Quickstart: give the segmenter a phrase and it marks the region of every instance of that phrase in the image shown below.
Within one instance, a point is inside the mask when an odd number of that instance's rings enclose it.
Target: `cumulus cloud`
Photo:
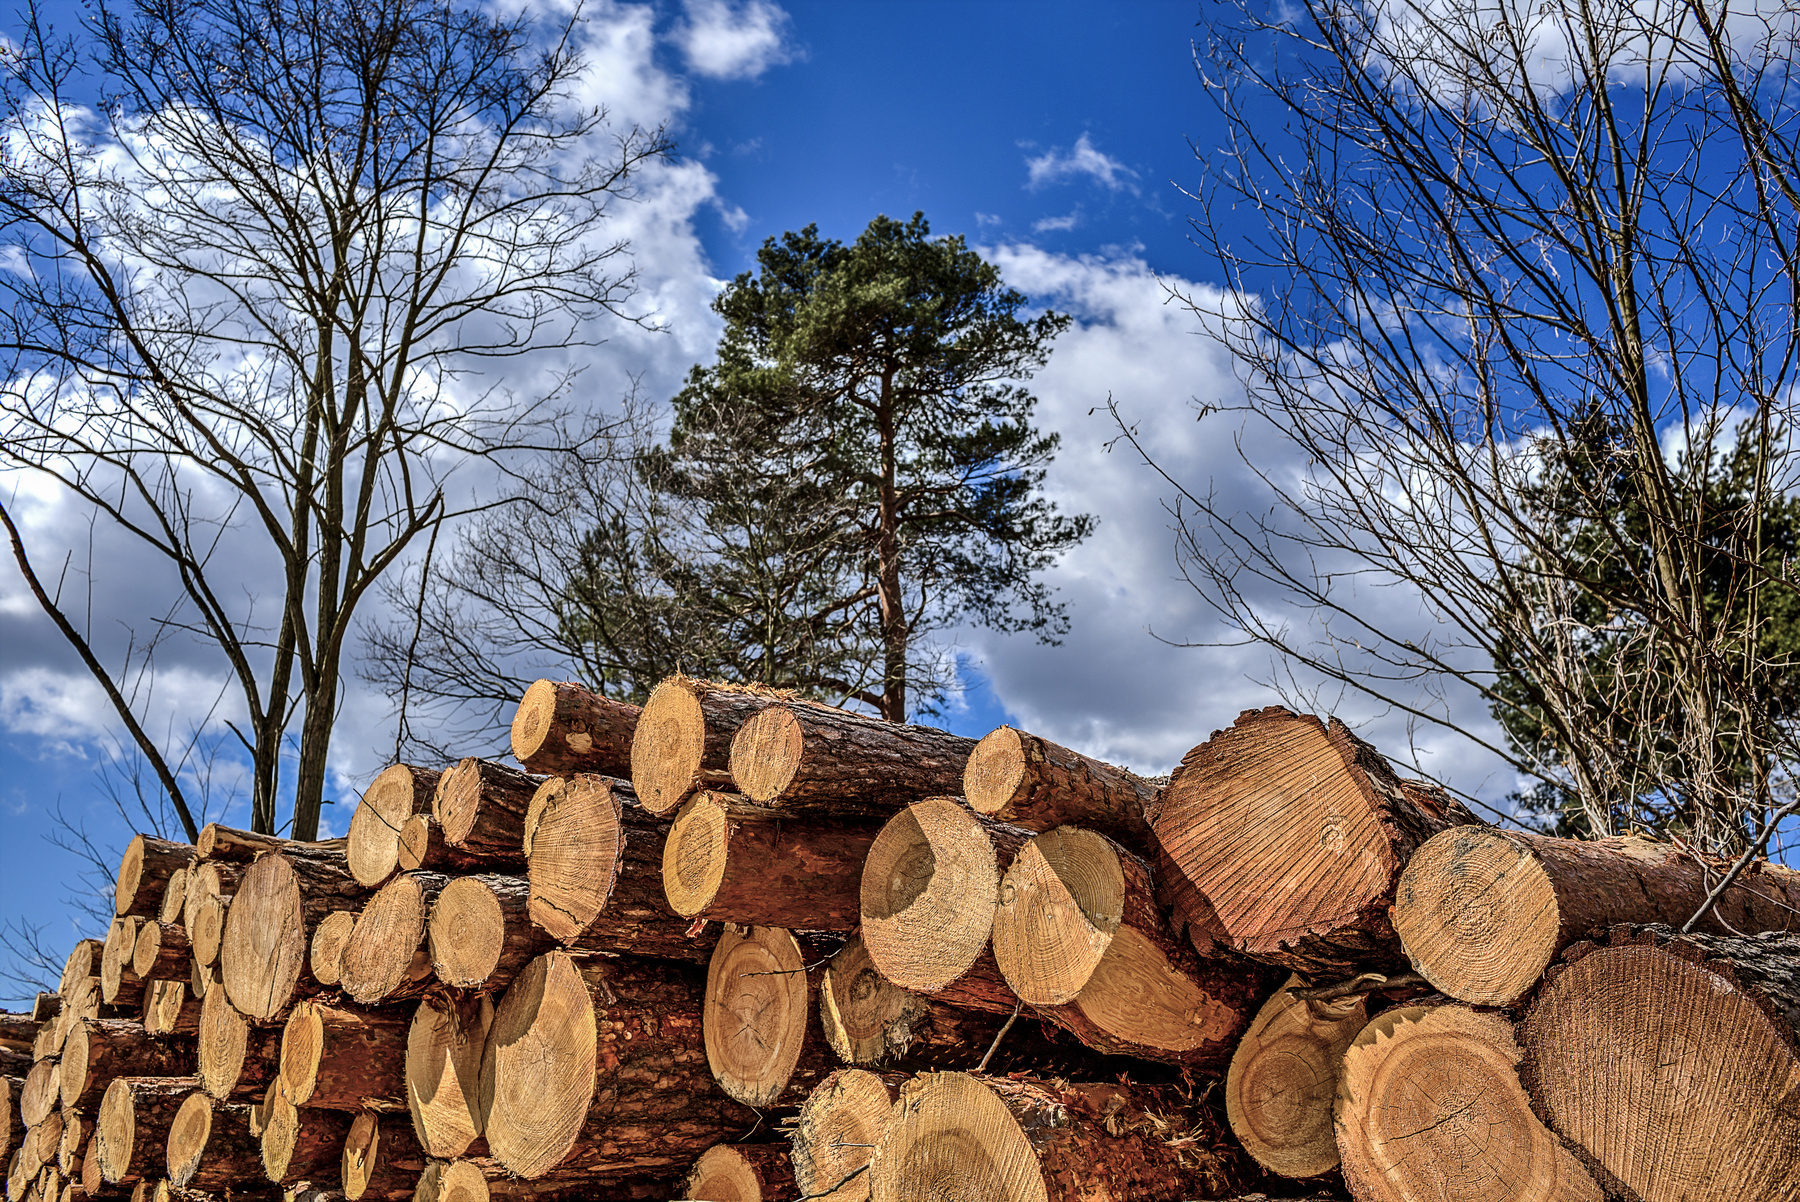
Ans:
[[[769,68],[791,60],[794,52],[788,39],[789,16],[779,6],[764,0],[751,0],[735,5],[725,0],[685,0],[686,19],[674,34],[690,69],[698,75],[720,79],[753,79]]]
[[[1033,222],[1032,228],[1034,232],[1042,233],[1047,232],[1061,232],[1073,230],[1079,224],[1080,218],[1079,212],[1072,212],[1067,215],[1046,217]]]
[[[1086,177],[1112,190],[1128,189],[1135,192],[1135,172],[1119,161],[1096,149],[1087,133],[1083,131],[1074,147],[1065,153],[1053,147],[1041,155],[1027,158],[1028,186],[1033,189]]]

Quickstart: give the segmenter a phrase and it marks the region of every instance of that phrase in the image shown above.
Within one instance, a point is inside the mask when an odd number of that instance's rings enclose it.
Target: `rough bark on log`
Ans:
[[[1698,910],[1728,865],[1702,864],[1688,850],[1631,836],[1582,841],[1468,826],[1443,832],[1419,848],[1401,876],[1392,919],[1413,966],[1444,994],[1478,1005],[1511,1005],[1527,995],[1559,952],[1576,941],[1622,923],[1683,925]],[[1699,928],[1707,934],[1800,929],[1800,872],[1759,860],[1722,894]]]
[[[360,900],[367,892],[350,874],[344,862],[340,840],[330,844],[291,844],[282,852],[262,855],[246,871],[227,913],[219,954],[220,976],[234,1005],[251,1019],[270,1021],[280,1018],[302,984],[311,928],[328,912]],[[317,988],[317,981],[305,973],[307,988]]]
[[[0,1156],[6,1155],[20,1144],[26,1130],[17,1102],[24,1087],[24,1077],[12,1076],[0,1077]]]
[[[155,918],[160,911],[163,895],[171,875],[179,869],[185,869],[195,858],[194,846],[139,833],[129,844],[122,858],[115,882],[115,915]]]
[[[520,878],[495,874],[458,877],[444,888],[433,905],[428,926],[428,945],[432,967],[438,980],[452,987],[488,993],[503,988],[525,964],[556,945],[555,940],[531,921],[529,914],[530,883]]]
[[[195,1090],[184,1099],[170,1128],[166,1150],[166,1178],[176,1189],[198,1191],[224,1191],[255,1179],[259,1155],[259,1141],[249,1131],[249,1105],[218,1103],[203,1091]]]
[[[1269,1171],[1290,1178],[1309,1178],[1331,1171],[1340,1161],[1332,1115],[1345,1051],[1367,1024],[1366,997],[1351,997],[1339,1003],[1307,1003],[1287,991],[1304,983],[1294,975],[1262,1007],[1235,1051],[1226,1077],[1225,1106],[1230,1127],[1248,1152]]]
[[[1080,1199],[1158,1202],[1225,1196],[1240,1191],[1259,1174],[1209,1111],[1192,1107],[1174,1087],[1095,1085],[938,1073],[915,1078],[905,1085],[870,1169],[872,1202],[908,1202],[923,1197],[960,1202],[1071,1202]]]
[[[148,983],[142,1020],[145,1033],[156,1038],[173,1035],[196,1035],[199,1029],[202,1002],[189,996],[187,982],[175,980],[155,980]]]
[[[63,972],[59,982],[58,993],[65,1003],[73,1001],[75,991],[88,979],[97,976],[104,951],[104,941],[97,939],[82,939],[77,941],[66,960]]]
[[[40,991],[35,997],[30,1014],[31,1021],[38,1023],[44,1023],[54,1019],[61,1011],[63,999],[58,993]]]
[[[356,1116],[344,1141],[340,1159],[340,1178],[345,1198],[352,1202],[367,1198],[371,1202],[393,1202],[412,1197],[427,1159],[410,1130],[403,1124],[370,1111],[364,1111]]]
[[[431,814],[418,814],[406,820],[400,832],[398,856],[400,869],[408,871],[420,870],[441,872],[452,875],[471,872],[522,870],[525,861],[522,853],[511,861],[498,861],[492,856],[469,852],[451,845],[445,837],[442,824]]]
[[[0,1012],[0,1049],[30,1056],[39,1030],[44,1020],[32,1014],[19,1014],[8,1012]],[[56,996],[48,994],[39,994],[39,998]],[[60,998],[56,1008],[60,1010]]]
[[[586,775],[546,780],[533,799],[525,830],[531,920],[568,948],[705,962],[713,941],[690,933],[695,925],[675,913],[665,897],[662,874],[663,847],[670,824],[635,805],[626,785],[604,777]]]
[[[1189,752],[1167,786],[1153,829],[1171,867],[1212,904],[1229,944],[1240,952],[1316,979],[1340,979],[1367,968],[1399,968],[1406,963],[1388,916],[1400,872],[1413,851],[1441,829],[1477,822],[1464,808],[1425,788],[1405,789],[1384,759],[1341,724],[1273,707],[1241,714],[1235,725]],[[1192,936],[1196,924],[1183,914]]]
[[[879,828],[868,823],[790,814],[747,803],[732,795],[703,791],[692,796],[679,810],[665,842],[661,872],[666,897],[674,912],[685,918],[820,931],[851,931],[860,923],[860,892],[863,864]]]
[[[333,910],[322,917],[314,928],[309,949],[309,968],[315,980],[326,987],[338,987],[341,982],[344,955],[355,928],[357,913],[349,910]]]
[[[769,706],[742,723],[732,739],[728,768],[739,792],[755,803],[784,810],[816,809],[836,816],[852,815],[884,821],[906,805],[933,796],[957,795],[962,788],[964,768],[977,741],[934,728],[886,721],[815,703],[795,700]]]
[[[406,1040],[411,1016],[392,1010],[350,1010],[307,999],[296,1004],[283,1029],[279,1057],[279,1079],[283,1095],[296,1106],[356,1111],[364,1109],[398,1109],[406,1097]]]
[[[679,1193],[681,1174],[662,1171],[616,1180],[597,1196],[587,1184],[583,1174],[552,1172],[544,1177],[530,1180],[515,1176],[495,1158],[485,1157],[463,1157],[453,1161],[430,1160],[421,1174],[410,1202],[492,1202],[497,1199],[541,1199],[545,1202],[574,1202],[577,1198],[594,1202],[665,1202]]]
[[[795,1179],[787,1144],[716,1144],[702,1154],[683,1183],[681,1197],[695,1202],[784,1202],[794,1194]]]
[[[450,879],[437,873],[408,873],[393,877],[366,901],[343,952],[340,968],[340,986],[355,1001],[367,1005],[398,1001],[424,994],[432,985],[430,957],[425,948],[426,925],[431,906]]]
[[[340,1174],[344,1145],[354,1119],[350,1113],[316,1108],[297,1108],[277,1091],[268,1103],[260,1137],[260,1157],[263,1176],[269,1181],[285,1186],[304,1181],[335,1181]]]
[[[1153,844],[1152,826],[1160,805],[1161,785],[1122,768],[1107,764],[1009,726],[1001,726],[984,737],[971,753],[962,780],[962,794],[972,809],[993,819],[1042,832],[1067,823],[1093,829],[1141,848]]]
[[[790,698],[785,694],[757,687],[706,682],[678,675],[660,681],[647,700],[634,733],[631,754],[631,780],[640,801],[651,814],[669,814],[698,789],[717,788],[732,791],[729,769],[732,739],[743,724],[760,711]]]
[[[275,851],[286,851],[294,842],[278,836],[226,827],[214,822],[202,828],[195,846],[197,858],[202,861],[216,860],[234,864],[247,865],[263,854]],[[328,841],[342,847],[343,840]]]
[[[193,952],[184,927],[177,922],[147,921],[140,926],[134,945],[131,964],[132,970],[143,982],[178,980],[186,976],[186,965]]]
[[[758,1121],[753,1112],[726,1097],[707,1068],[701,1017],[705,988],[696,968],[618,959],[578,964],[565,952],[551,952],[533,962],[516,978],[496,1010],[482,1066],[482,1108],[490,1153],[520,1176],[537,1179],[554,1169],[592,1172],[595,1187],[660,1170],[679,1172],[711,1144],[743,1133]]]
[[[578,773],[598,773],[615,777],[629,777],[631,769],[631,746],[641,710],[638,706],[617,702],[594,693],[578,684],[537,680],[525,691],[511,724],[510,739],[512,755],[531,773],[566,776]]]
[[[127,1006],[142,1003],[142,980],[132,967],[136,938],[140,920],[137,916],[121,916],[113,920],[103,947],[100,970],[101,998],[106,1005]]]
[[[376,888],[388,879],[398,867],[400,833],[406,820],[418,813],[431,813],[433,795],[440,782],[439,772],[396,763],[381,771],[364,793],[351,820],[346,841],[346,863],[353,877],[366,888]]]
[[[166,1042],[147,1038],[140,1024],[128,1021],[92,1019],[73,1024],[66,1037],[58,1069],[59,1093],[63,1105],[87,1111],[100,1101],[111,1079],[119,1076],[142,1077],[186,1077],[196,1072],[196,1053],[194,1047],[184,1042]]]
[[[257,1097],[273,1078],[278,1065],[280,1029],[255,1026],[231,1003],[222,984],[215,982],[208,990],[202,1002],[197,1045],[198,1074],[202,1086],[210,1096],[222,1101]]]
[[[406,1096],[416,1138],[428,1155],[443,1158],[463,1156],[483,1133],[480,1100],[483,1055],[495,1010],[487,995],[470,998],[433,995],[421,1003],[415,1011],[407,1035],[405,1070]]]
[[[181,1104],[198,1085],[196,1078],[138,1077],[117,1077],[109,1084],[98,1111],[92,1145],[102,1178],[110,1184],[129,1184],[141,1179],[158,1177],[165,1164],[168,1134]]]
[[[803,949],[792,933],[780,928],[726,926],[709,963],[703,1017],[706,1058],[715,1079],[728,1096],[757,1109],[796,1105],[836,1065],[820,1024],[815,988],[823,969],[808,963],[819,958],[813,949]]]
[[[1639,927],[1609,931],[1605,944],[1578,943],[1546,975],[1519,1030],[1527,1056],[1521,1074],[1539,1112],[1595,1170],[1647,1202],[1689,1197],[1746,1198],[1786,1202],[1800,1196],[1800,935],[1784,932],[1745,937],[1675,933],[1664,927]]]
[[[462,760],[445,772],[433,797],[432,814],[442,826],[447,843],[465,852],[491,858],[499,868],[516,866],[521,859],[526,814],[541,779],[492,761],[469,758]]]
[[[800,1108],[789,1148],[798,1192],[828,1202],[868,1202],[869,1178],[866,1167],[891,1121],[894,1101],[907,1076],[897,1073],[879,1073],[854,1068],[835,1070],[816,1087]]]

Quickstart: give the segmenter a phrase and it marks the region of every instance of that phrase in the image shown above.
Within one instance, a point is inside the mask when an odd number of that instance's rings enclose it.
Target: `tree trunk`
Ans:
[[[186,966],[192,955],[192,949],[185,930],[178,922],[146,921],[141,925],[134,943],[131,959],[132,972],[143,982],[181,980],[187,976]]]
[[[1297,975],[1292,977],[1263,1005],[1233,1055],[1226,1080],[1225,1107],[1231,1129],[1247,1151],[1267,1170],[1288,1178],[1312,1178],[1338,1167],[1339,1155],[1332,1112],[1345,1051],[1367,1023],[1365,998],[1356,996],[1340,1004],[1309,1004],[1286,991],[1303,983]]]
[[[220,948],[220,976],[235,1006],[250,1018],[269,1022],[282,1016],[301,985],[311,929],[326,913],[360,901],[367,892],[348,871],[340,846],[295,844],[281,852],[262,856],[246,871],[227,913]],[[318,985],[307,973],[306,988],[310,991]]]
[[[460,761],[445,773],[433,798],[432,814],[443,827],[446,842],[466,853],[483,857],[500,868],[517,866],[525,856],[522,848],[525,819],[533,794],[543,780],[491,761],[470,758]]]
[[[220,1101],[256,1098],[274,1076],[279,1064],[280,1030],[255,1026],[231,1003],[222,984],[215,982],[202,1000],[197,1057],[200,1083],[209,1095]]]
[[[444,1158],[466,1155],[482,1134],[480,1098],[483,1054],[494,1013],[493,1001],[485,995],[472,998],[432,995],[418,1005],[408,1029],[405,1065],[406,1095],[415,1136],[427,1155]]]
[[[858,1069],[837,1069],[826,1077],[800,1107],[789,1149],[798,1192],[828,1202],[868,1202],[869,1176],[866,1167],[892,1120],[894,1101],[907,1076],[897,1073],[876,1073]]]
[[[1577,944],[1546,975],[1519,1030],[1527,1055],[1521,1074],[1544,1120],[1578,1147],[1588,1163],[1647,1202],[1689,1197],[1738,1198],[1788,1202],[1800,1197],[1800,1113],[1795,1104],[1800,1075],[1800,935],[1788,932],[1754,936],[1676,935],[1666,928],[1615,928],[1603,945]]]
[[[1688,850],[1631,836],[1579,842],[1528,833],[1469,827],[1449,830],[1431,839],[1414,854],[1400,880],[1392,921],[1414,966],[1446,995],[1478,1005],[1512,1005],[1528,993],[1558,953],[1579,939],[1621,923],[1665,923],[1678,928],[1696,913],[1727,866],[1699,863]],[[1722,894],[1699,928],[1715,934],[1800,929],[1800,872],[1759,861]]]
[[[344,1145],[355,1117],[350,1113],[319,1108],[297,1108],[277,1091],[268,1103],[260,1138],[260,1155],[263,1177],[283,1187],[302,1181],[336,1181],[340,1179]]]
[[[784,810],[814,810],[837,816],[858,816],[884,820],[906,805],[928,797],[960,794],[963,784],[964,768],[977,741],[933,728],[885,721],[810,702],[790,701],[764,708],[740,726],[731,743],[729,770],[739,792],[756,803]]]
[[[64,1106],[88,1111],[100,1101],[113,1077],[186,1077],[196,1072],[196,1050],[189,1042],[168,1043],[148,1038],[140,1024],[132,1021],[91,1019],[74,1023],[67,1033],[58,1067],[59,1095]]]
[[[1160,805],[1160,786],[1125,769],[1106,764],[1010,726],[1001,726],[984,737],[970,754],[960,788],[971,808],[992,819],[1042,832],[1066,824],[1079,825],[1140,847],[1153,845],[1152,826]]]
[[[133,915],[113,919],[103,946],[100,973],[101,997],[104,1004],[124,1007],[142,1003],[142,981],[132,966],[140,919]]]
[[[631,748],[641,708],[611,700],[572,683],[538,680],[526,690],[511,724],[511,749],[514,756],[531,773],[565,776],[583,772],[625,778],[631,773]]]
[[[784,700],[780,694],[759,688],[700,681],[677,674],[657,684],[640,715],[631,750],[631,779],[638,798],[647,810],[658,815],[671,813],[694,792],[703,789],[732,789],[729,767],[732,739],[743,724],[760,711]]]
[[[787,1144],[754,1144],[733,1143],[715,1145],[702,1154],[683,1183],[681,1197],[699,1202],[787,1202],[795,1191],[795,1178]]]
[[[170,878],[176,871],[185,869],[195,858],[195,846],[140,834],[127,845],[115,881],[115,916],[157,917]]]
[[[341,1178],[344,1196],[351,1202],[366,1198],[370,1202],[395,1202],[412,1198],[418,1181],[426,1163],[424,1153],[406,1125],[368,1110],[356,1116],[344,1141],[341,1154]]]
[[[322,986],[336,987],[341,984],[344,956],[355,929],[357,912],[348,910],[333,910],[322,917],[314,927],[309,949],[308,968],[313,978]]]
[[[97,1158],[101,1177],[109,1184],[131,1184],[141,1179],[159,1177],[166,1166],[168,1134],[180,1106],[199,1084],[196,1078],[140,1077],[117,1077],[112,1080],[105,1092],[97,1114],[91,1154]]]
[[[703,985],[696,968],[623,959],[578,963],[563,952],[551,952],[530,964],[511,985],[496,1011],[481,1072],[487,1137],[492,1155],[522,1177],[539,1178],[556,1169],[592,1173],[593,1189],[603,1189],[616,1180],[666,1171],[677,1175],[711,1144],[740,1135],[758,1123],[757,1115],[726,1097],[708,1069],[702,1031]]]
[[[871,1167],[872,1202],[908,1202],[925,1197],[951,1202],[1074,1202],[1087,1199],[1150,1202],[1222,1197],[1239,1192],[1257,1176],[1253,1163],[1236,1148],[1209,1111],[1193,1107],[1174,1087],[1095,1085],[938,1073],[915,1078],[902,1087],[900,1100]]]
[[[346,841],[346,863],[353,877],[366,888],[376,888],[388,879],[398,867],[400,833],[405,822],[414,815],[431,813],[434,794],[440,783],[440,772],[395,763],[382,771],[364,793],[351,820]]]
[[[155,1037],[164,1037],[172,1035],[195,1036],[199,1031],[201,1008],[201,1001],[190,996],[186,981],[158,980],[150,982],[146,994],[143,1018],[143,1027],[146,1034]]]
[[[65,1109],[62,1113],[62,1130],[58,1148],[57,1163],[59,1171],[65,1179],[78,1178],[82,1168],[82,1163],[95,1123],[80,1112]]]
[[[492,874],[456,878],[445,887],[433,905],[429,921],[428,942],[432,967],[438,980],[449,986],[486,993],[501,989],[530,961],[557,945],[550,935],[531,922],[529,914],[530,884],[521,878]]]
[[[409,873],[394,877],[367,901],[357,919],[341,961],[340,986],[355,1001],[367,1005],[395,1002],[423,994],[433,985],[430,958],[425,948],[426,923],[431,906],[450,879],[437,873]]]
[[[420,1175],[411,1202],[492,1202],[499,1200],[543,1200],[555,1202],[572,1199],[591,1199],[595,1202],[665,1202],[679,1192],[683,1175],[662,1170],[615,1180],[601,1196],[593,1193],[584,1172],[553,1170],[541,1178],[525,1179],[514,1175],[493,1157],[465,1157],[449,1162],[432,1160]]]
[[[1234,726],[1189,752],[1171,779],[1153,828],[1171,864],[1214,908],[1230,945],[1236,950],[1314,979],[1337,980],[1368,968],[1399,969],[1406,961],[1388,917],[1400,871],[1414,850],[1442,829],[1477,822],[1465,809],[1425,789],[1406,790],[1383,758],[1334,719],[1328,727],[1316,718],[1274,707],[1242,713]]]
[[[294,1106],[356,1111],[368,1108],[399,1108],[406,1097],[406,1041],[410,1017],[394,1010],[347,1010],[310,1000],[297,1003],[283,1028],[279,1056],[279,1080],[282,1093]]]
[[[716,1080],[727,1095],[756,1109],[797,1105],[835,1064],[820,1023],[815,988],[823,970],[808,963],[820,959],[813,948],[803,949],[791,932],[780,928],[728,926],[721,936],[708,967],[703,1018],[706,1058]]]
[[[874,825],[795,815],[748,804],[735,796],[701,791],[689,799],[678,812],[663,848],[662,873],[665,895],[674,912],[685,918],[823,931],[851,931],[860,923],[860,893],[863,865],[878,829]]]
[[[226,1190],[254,1180],[258,1172],[259,1142],[249,1131],[249,1105],[219,1103],[198,1089],[186,1096],[171,1126],[166,1149],[167,1180],[178,1189],[208,1192]]]

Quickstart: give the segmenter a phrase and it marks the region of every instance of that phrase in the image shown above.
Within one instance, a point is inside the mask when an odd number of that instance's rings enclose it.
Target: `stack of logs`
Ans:
[[[123,856],[107,938],[81,941],[31,1015],[0,1016],[0,1096],[11,1202],[244,1196],[478,1202],[493,1198],[1094,1202],[1306,1196],[1387,1199],[1800,1199],[1800,934],[1800,873],[1756,861],[1738,875],[1677,845],[1627,837],[1582,843],[1485,826],[1435,788],[1406,780],[1342,726],[1279,709],[1253,710],[1191,752],[1168,781],[1147,780],[1005,726],[981,740],[873,720],[781,694],[673,677],[638,709],[547,680],[526,691],[511,732],[517,768],[471,758],[440,770],[396,764],[370,784],[343,839],[303,844],[209,825],[194,846],[140,835]]]

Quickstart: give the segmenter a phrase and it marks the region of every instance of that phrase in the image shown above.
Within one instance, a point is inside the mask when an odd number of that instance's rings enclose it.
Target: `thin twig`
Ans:
[[[986,1053],[974,1070],[977,1074],[985,1071],[989,1062],[1000,1044],[1001,1040],[1016,1020],[1022,1010],[1023,1002],[1022,997],[1016,1004],[1013,1012],[996,1034]]]
[[[1800,796],[1773,813],[1765,824],[1762,833],[1745,851],[1703,901],[1700,907],[1681,929],[1681,933],[1689,933],[1713,908],[1716,902],[1754,858],[1758,856],[1782,820],[1800,809]]]

